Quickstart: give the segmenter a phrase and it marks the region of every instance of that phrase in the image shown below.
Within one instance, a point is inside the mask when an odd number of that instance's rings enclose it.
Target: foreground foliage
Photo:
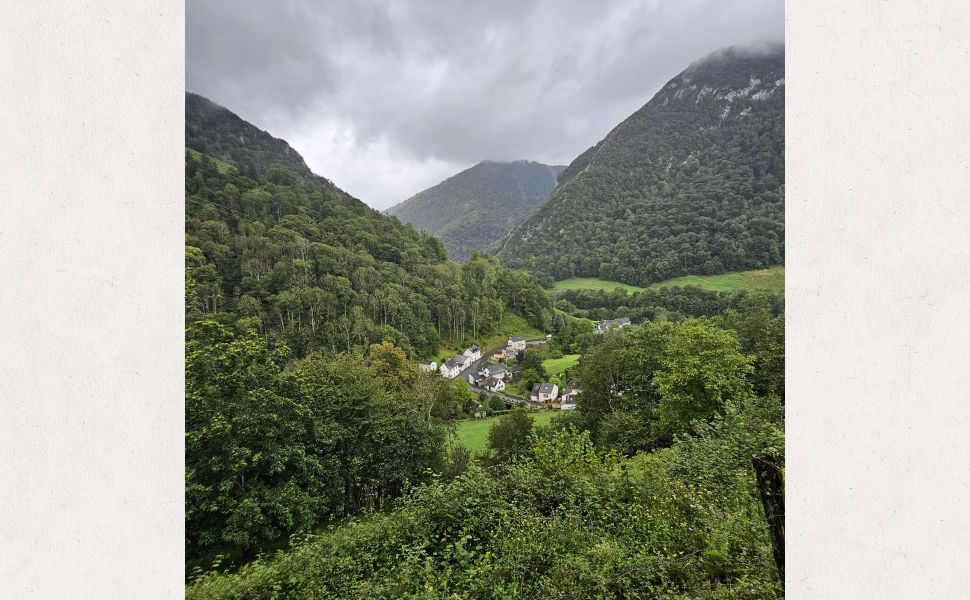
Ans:
[[[293,549],[257,560],[234,574],[207,574],[188,587],[188,599],[245,598],[549,598],[572,597],[621,598],[779,598],[780,590],[750,462],[752,454],[768,451],[783,459],[783,428],[779,403],[750,397],[726,405],[724,414],[667,449],[629,459],[596,450],[588,434],[568,429],[546,429],[532,437],[526,457],[488,470],[475,466],[451,481],[436,479],[415,489],[387,512],[340,524],[297,543]]]
[[[463,400],[451,382],[414,370],[401,350],[387,343],[371,346],[366,356],[315,354],[284,369],[285,348],[271,349],[253,332],[236,336],[229,329],[209,320],[188,327],[186,352],[186,556],[191,561],[222,553],[246,556],[293,533],[305,531],[329,519],[379,507],[402,492],[406,485],[428,480],[428,469],[441,469],[446,431],[443,422],[458,415]]]

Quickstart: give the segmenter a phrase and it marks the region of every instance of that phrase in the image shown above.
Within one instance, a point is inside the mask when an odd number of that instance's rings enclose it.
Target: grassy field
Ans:
[[[586,289],[612,291],[617,288],[620,288],[627,292],[642,291],[644,288],[614,281],[609,281],[596,278],[570,278],[553,283],[553,289]]]
[[[784,293],[784,266],[774,266],[765,269],[728,273],[717,275],[692,275],[675,278],[649,285],[650,289],[677,286],[695,286],[706,290],[722,292],[733,292],[743,290],[753,291],[762,290]],[[586,289],[612,291],[618,287],[629,293],[643,290],[643,288],[613,281],[608,281],[595,278],[572,278],[553,283],[553,289]]]
[[[490,417],[481,419],[470,419],[459,422],[456,429],[457,440],[461,443],[474,455],[484,451],[486,447],[489,430],[501,417]],[[558,411],[545,410],[530,413],[534,420],[534,425],[546,425]]]
[[[581,354],[569,354],[557,359],[553,358],[544,360],[542,364],[544,368],[550,376],[558,375],[559,374],[578,363],[580,359]]]
[[[237,171],[236,167],[230,164],[215,158],[210,157],[219,172],[223,174],[227,173],[231,171]],[[199,158],[203,155],[195,150],[186,147],[187,152],[194,156],[195,158]]]
[[[764,290],[784,293],[784,266],[773,266],[765,269],[706,276],[699,276],[695,275],[680,277],[653,284],[649,288],[655,288],[677,286],[696,286],[706,290],[722,292],[733,292],[743,290],[753,291]]]

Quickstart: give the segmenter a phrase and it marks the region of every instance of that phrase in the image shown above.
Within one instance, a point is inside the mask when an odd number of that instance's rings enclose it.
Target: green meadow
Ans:
[[[734,292],[743,290],[752,291],[762,290],[784,293],[784,266],[775,266],[764,269],[703,276],[692,275],[680,277],[652,284],[650,288],[655,289],[663,287],[682,286],[680,287],[695,286],[706,290],[722,292]]]
[[[621,282],[604,280],[596,278],[570,278],[553,283],[553,289],[586,289],[612,291],[617,288],[620,288],[627,292],[642,291],[644,288],[627,284]]]
[[[488,434],[491,428],[502,417],[498,416],[478,419],[469,419],[458,422],[456,429],[457,440],[462,444],[474,455],[484,451],[487,446]],[[534,420],[534,426],[547,425],[557,412],[552,410],[543,410],[529,413]]]
[[[564,356],[561,358],[553,358],[547,359],[542,362],[543,367],[550,376],[558,375],[579,362],[581,355],[579,354],[569,354]]]
[[[784,266],[772,266],[764,269],[726,273],[718,275],[691,275],[679,277],[651,284],[649,289],[658,289],[663,287],[682,286],[680,287],[693,286],[710,291],[725,292],[734,292],[743,290],[752,291],[763,290],[780,293],[784,293]],[[627,292],[641,291],[645,288],[622,283],[594,278],[570,278],[553,283],[553,289],[584,289],[612,291],[619,287]]]

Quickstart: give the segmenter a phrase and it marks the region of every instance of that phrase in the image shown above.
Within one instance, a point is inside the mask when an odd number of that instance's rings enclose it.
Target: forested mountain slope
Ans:
[[[497,255],[509,266],[529,269],[546,280],[585,276],[643,285],[686,274],[711,274],[776,265],[784,262],[784,47],[780,45],[764,48],[729,48],[703,58],[669,81],[651,100],[563,170],[548,202],[512,230],[498,247]]]
[[[311,172],[292,148],[202,97],[186,95],[186,135],[188,144],[239,168],[220,168],[207,154],[186,151],[186,322],[213,317],[239,328],[255,328],[271,343],[285,342],[296,357],[314,350],[346,351],[384,340],[392,341],[412,356],[433,355],[441,341],[460,343],[488,333],[508,309],[521,315],[540,328],[549,320],[550,300],[529,275],[502,269],[494,259],[482,259],[462,267],[448,261],[441,241],[377,212]]]
[[[511,228],[541,205],[555,186],[557,174],[565,167],[546,165],[529,161],[517,161],[506,163],[484,161],[390,208],[387,212],[423,231],[441,238],[450,257],[454,260],[466,261],[473,250],[484,250],[507,234]]]
[[[185,290],[186,352],[186,555],[191,564],[210,566],[217,555],[251,558],[259,550],[332,519],[377,507],[431,476],[429,469],[440,469],[447,420],[456,418],[467,400],[468,390],[433,373],[421,373],[409,359],[434,355],[443,341],[458,346],[491,334],[510,310],[540,328],[550,321],[551,300],[530,274],[503,269],[494,258],[480,257],[462,266],[447,260],[441,241],[374,210],[309,171],[291,147],[210,102],[187,97],[187,142],[220,158],[186,148],[186,267]]]

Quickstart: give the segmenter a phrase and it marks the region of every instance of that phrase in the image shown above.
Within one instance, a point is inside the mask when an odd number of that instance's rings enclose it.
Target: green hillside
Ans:
[[[547,359],[542,362],[542,365],[546,372],[551,376],[555,376],[560,374],[571,367],[577,364],[581,358],[581,354],[567,354],[560,358],[553,358]]]
[[[563,170],[548,202],[512,230],[496,251],[508,266],[528,269],[546,282],[577,277],[590,277],[642,286],[687,274],[733,272],[763,268],[784,263],[784,152],[785,60],[782,45],[766,50],[727,48],[696,62],[668,82],[651,100]]]
[[[616,281],[608,281],[596,278],[571,278],[555,282],[552,286],[553,289],[586,289],[612,291],[618,288],[628,292],[642,291],[644,288]]]
[[[683,286],[694,286],[706,290],[721,292],[752,291],[763,290],[780,293],[784,293],[784,266],[775,266],[769,268],[750,271],[701,276],[697,275],[689,275],[671,279],[650,285],[649,289],[658,289],[664,287]]]

